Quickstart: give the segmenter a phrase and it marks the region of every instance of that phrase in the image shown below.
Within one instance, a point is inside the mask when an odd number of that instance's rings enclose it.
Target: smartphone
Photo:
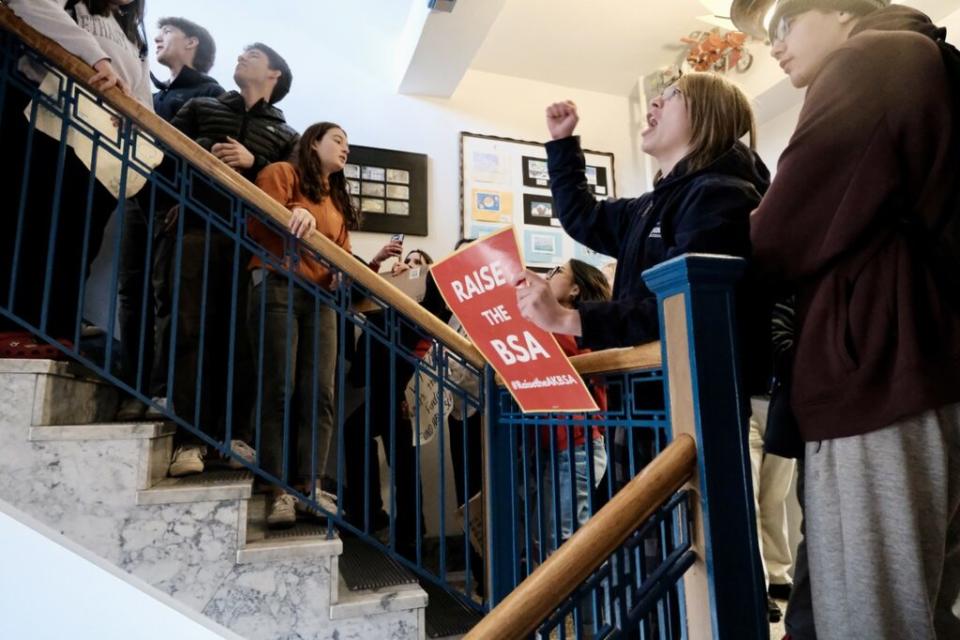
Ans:
[[[404,241],[405,236],[406,235],[402,233],[392,234],[390,241],[393,242],[398,242],[402,245]]]

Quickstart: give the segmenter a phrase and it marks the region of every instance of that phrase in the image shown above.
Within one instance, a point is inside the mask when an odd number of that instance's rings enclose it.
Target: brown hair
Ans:
[[[684,159],[685,172],[692,173],[705,168],[730,149],[740,139],[749,134],[749,146],[752,151],[756,149],[756,121],[750,102],[742,90],[731,82],[714,73],[701,72],[684,75],[676,82],[687,109],[692,133],[690,151]],[[663,177],[658,173],[656,181]]]
[[[147,52],[146,36],[143,21],[145,10],[144,6],[145,0],[136,0],[125,6],[114,5],[108,0],[67,0],[63,8],[76,20],[75,8],[77,4],[83,3],[92,15],[108,16],[113,15],[129,41],[139,48],[140,58],[146,58]]]
[[[817,10],[826,12],[833,11],[840,11],[852,14],[856,16],[864,16],[890,4],[889,0],[783,0],[778,3],[768,26],[770,40],[774,40],[780,23],[783,18],[797,15],[812,10]]]
[[[611,297],[610,286],[605,276],[600,270],[585,262],[572,258],[569,262],[573,281],[579,288],[579,293],[576,298],[576,302],[608,301]]]
[[[422,262],[428,265],[432,265],[434,261],[430,255],[426,252],[422,250],[418,249],[411,249],[408,253],[404,261],[405,262],[410,259],[413,254],[420,254]]]
[[[196,38],[198,42],[195,52],[192,67],[203,73],[208,73],[214,64],[216,53],[216,44],[208,30],[196,23],[181,17],[163,17],[158,22],[158,28],[168,26],[178,29],[188,38]]]
[[[329,196],[342,215],[348,229],[353,230],[358,229],[360,222],[359,214],[352,205],[347,187],[346,179],[342,170],[330,175],[326,188],[323,183],[321,161],[313,149],[314,143],[321,140],[331,129],[344,129],[335,123],[321,122],[309,126],[299,140],[295,160],[299,172],[302,192],[311,200],[317,203]]]

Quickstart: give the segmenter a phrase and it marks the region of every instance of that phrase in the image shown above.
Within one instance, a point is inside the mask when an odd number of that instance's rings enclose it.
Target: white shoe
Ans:
[[[324,491],[318,491],[316,496],[315,501],[322,510],[318,510],[311,505],[303,501],[297,500],[295,505],[295,509],[297,513],[316,519],[326,519],[328,515],[336,515],[338,508],[335,495]]]
[[[168,472],[171,477],[180,477],[188,475],[201,473],[204,469],[204,463],[203,458],[206,453],[206,447],[201,445],[186,445],[178,448],[174,453]]]
[[[295,499],[292,495],[284,493],[272,500],[266,519],[267,526],[272,529],[277,529],[288,528],[294,526],[296,522]]]
[[[232,455],[226,455],[228,462],[227,464],[230,469],[242,469],[246,467],[238,460],[238,458],[243,460],[250,464],[255,464],[256,458],[256,451],[243,440],[231,440],[230,447]]]

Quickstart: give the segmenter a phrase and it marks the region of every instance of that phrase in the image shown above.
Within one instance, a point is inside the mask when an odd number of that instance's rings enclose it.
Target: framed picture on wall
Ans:
[[[530,187],[549,188],[549,176],[546,159],[540,158],[534,158],[525,156],[522,158],[523,180],[523,185]]]
[[[524,207],[524,223],[528,225],[548,226],[560,227],[560,221],[554,217],[552,197],[534,194],[523,193]]]
[[[542,143],[488,135],[460,132],[460,147],[461,236],[475,237],[490,229],[511,225],[516,228],[518,237],[523,238],[522,246],[524,261],[533,266],[555,266],[573,257],[578,250],[575,242],[562,230],[551,194],[546,149]],[[616,196],[613,153],[584,150],[586,165],[585,177],[588,189],[598,201]],[[589,257],[598,262],[609,258],[599,255]]]
[[[607,196],[609,188],[607,181],[607,171],[605,167],[600,167],[588,165],[585,168],[588,185],[593,193],[597,196]]]
[[[562,247],[564,235],[561,231],[543,229],[545,230],[528,229],[523,232],[523,241],[522,245],[525,261],[530,264],[555,266],[565,262],[562,252]]]
[[[344,170],[352,200],[362,213],[361,231],[384,233],[401,233],[417,236],[426,236],[428,231],[427,186],[427,156],[423,154],[351,145],[349,160]]]

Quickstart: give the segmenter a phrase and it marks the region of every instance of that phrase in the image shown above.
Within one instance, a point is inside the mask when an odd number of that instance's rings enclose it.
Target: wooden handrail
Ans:
[[[694,438],[682,433],[637,476],[511,593],[465,636],[465,640],[518,640],[529,635],[636,530],[694,474],[697,453]]]
[[[115,109],[200,169],[234,195],[243,199],[283,226],[287,226],[291,214],[287,209],[167,122],[116,87],[101,93]],[[481,353],[471,342],[424,309],[416,302],[360,263],[350,254],[315,230],[303,239],[306,244],[377,296],[428,331],[477,368],[482,368],[485,362]],[[27,45],[53,62],[75,80],[96,93],[86,82],[95,73],[91,67],[25,23],[9,8],[0,4],[0,27],[15,34]],[[575,368],[582,374],[622,371],[660,366],[659,342],[634,348],[608,350],[571,358]]]
[[[233,194],[243,199],[285,227],[289,222],[291,214],[287,209],[171,125],[116,87],[101,93],[115,109],[160,140],[175,152],[199,168]],[[314,231],[304,238],[304,242],[374,294],[419,324],[476,367],[482,368],[485,360],[474,345],[412,299],[359,262],[350,254],[320,233]],[[17,35],[26,45],[42,54],[75,80],[93,90],[86,81],[96,73],[91,67],[65,50],[58,44],[24,23],[10,8],[0,5],[0,27]]]
[[[609,349],[571,357],[571,362],[581,375],[633,371],[644,369],[658,368],[662,366],[661,346],[660,341],[634,347]]]

